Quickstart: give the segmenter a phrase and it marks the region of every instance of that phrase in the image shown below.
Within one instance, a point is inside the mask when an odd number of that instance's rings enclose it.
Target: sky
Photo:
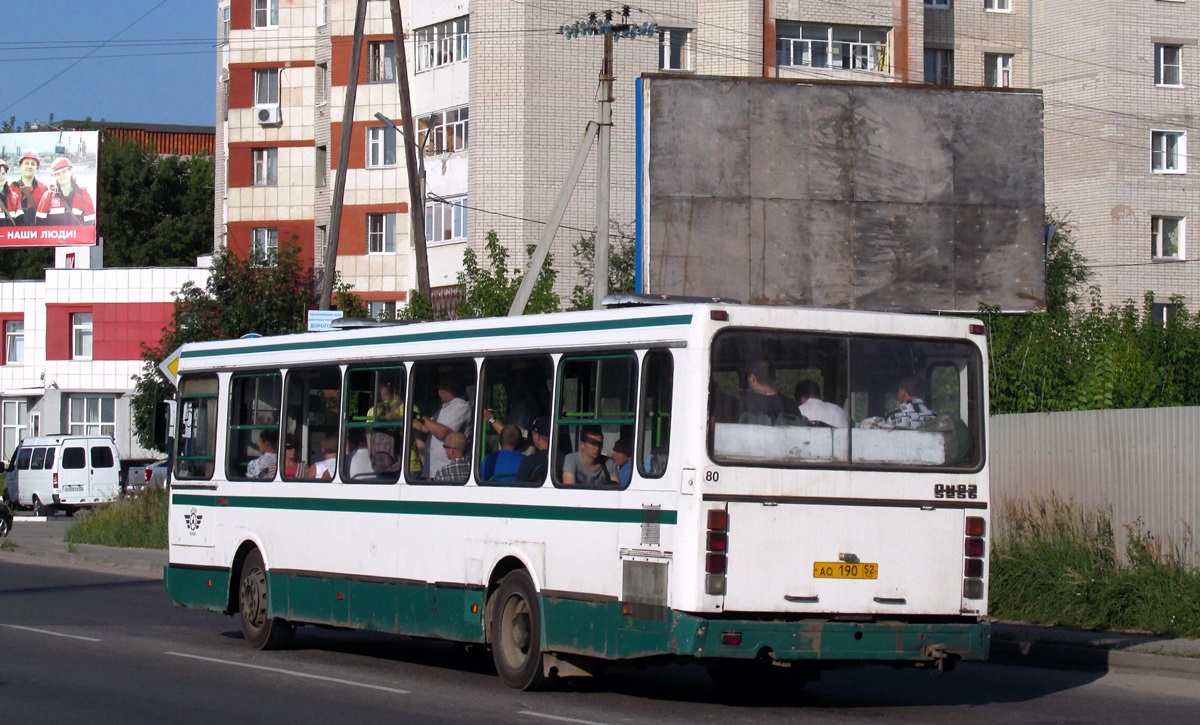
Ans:
[[[47,122],[52,113],[55,119],[174,124],[213,126],[215,121],[217,3],[212,0],[57,0],[53,2],[6,3],[3,14],[6,31],[0,43],[0,77],[4,77],[4,92],[0,97],[0,120],[15,117],[18,126],[27,121]]]

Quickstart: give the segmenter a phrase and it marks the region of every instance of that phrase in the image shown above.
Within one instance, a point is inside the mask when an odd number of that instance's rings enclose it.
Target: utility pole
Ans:
[[[609,263],[610,176],[611,158],[610,144],[612,123],[614,38],[610,31],[604,34],[604,49],[599,81],[599,115],[597,139],[596,228],[594,254],[593,309],[601,309],[603,300],[608,294]]]
[[[561,26],[558,31],[568,40],[599,35],[604,36],[604,49],[599,81],[599,120],[588,124],[577,150],[566,179],[560,189],[556,201],[508,314],[514,316],[523,314],[524,310],[570,199],[594,139],[597,146],[596,224],[593,278],[593,309],[599,309],[608,291],[610,195],[610,145],[612,123],[614,43],[621,38],[654,37],[658,29],[653,22],[630,23],[630,6],[624,5],[618,22],[614,23],[614,10],[589,14],[588,19]]]
[[[403,27],[399,0],[390,0],[391,15],[396,62],[396,75],[399,94],[410,202],[411,233],[415,258],[418,291],[426,300],[430,301],[430,287],[425,228],[425,199],[424,174],[418,175],[418,145],[414,130],[405,45],[403,41]]]
[[[332,206],[330,220],[330,231],[324,257],[324,272],[320,300],[320,310],[329,310],[331,305],[346,179],[349,153],[353,131],[353,123],[366,13],[367,0],[357,1],[350,65],[342,121],[342,129],[338,159],[338,166],[332,198]]]

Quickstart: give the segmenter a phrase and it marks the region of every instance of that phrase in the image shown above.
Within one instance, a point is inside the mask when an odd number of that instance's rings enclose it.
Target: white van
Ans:
[[[6,481],[7,497],[22,507],[32,508],[36,516],[59,510],[72,513],[79,508],[117,500],[120,490],[119,476],[120,464],[118,452],[111,438],[102,436],[72,435],[28,437],[20,442],[9,468]]]

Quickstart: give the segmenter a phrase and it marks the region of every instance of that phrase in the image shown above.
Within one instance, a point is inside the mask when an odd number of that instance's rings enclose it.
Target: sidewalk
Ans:
[[[1090,632],[1007,622],[993,622],[991,661],[999,663],[1190,678],[1200,680],[1200,640],[1176,639],[1117,632]],[[16,548],[12,550],[0,550],[0,563],[15,562],[111,571],[161,579],[167,556],[166,550],[129,549],[80,544],[73,547],[62,540],[70,521],[61,515],[51,519],[17,516],[9,539]]]

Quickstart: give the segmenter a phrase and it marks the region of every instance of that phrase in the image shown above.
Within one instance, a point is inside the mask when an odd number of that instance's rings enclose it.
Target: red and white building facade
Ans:
[[[56,267],[46,271],[45,281],[0,281],[0,327],[5,335],[0,355],[0,459],[9,460],[19,440],[27,436],[77,432],[112,436],[123,459],[153,457],[136,443],[130,408],[133,376],[142,372],[141,345],[158,343],[173,314],[173,296],[188,280],[203,286],[209,271],[199,268],[101,268],[101,247],[56,249]]]

